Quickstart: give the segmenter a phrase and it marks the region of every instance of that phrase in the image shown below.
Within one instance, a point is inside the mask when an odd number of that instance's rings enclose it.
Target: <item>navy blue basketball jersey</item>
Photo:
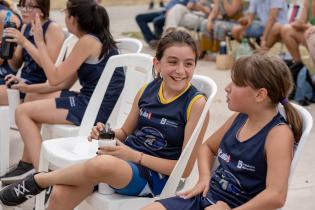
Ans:
[[[47,79],[44,71],[33,59],[27,51],[23,48],[22,52],[24,64],[21,73],[21,78],[23,78],[27,84],[33,84],[42,83],[46,82]],[[31,25],[29,24],[25,27],[24,35],[30,42],[36,46],[34,38],[34,36],[30,34],[31,29]],[[50,24],[53,21],[49,20],[42,25],[43,32],[44,36]]]
[[[245,123],[248,117],[246,114],[239,114],[236,118],[231,127],[224,136],[221,142],[218,152],[218,159],[220,164],[213,174],[210,183],[210,190],[207,197],[215,202],[221,200],[229,204],[231,208],[239,206],[251,199],[266,188],[267,164],[265,154],[265,144],[266,138],[271,129],[276,126],[282,124],[288,124],[279,112],[267,125],[256,134],[247,140],[242,142],[239,141],[237,136],[240,130]]]
[[[179,158],[182,148],[184,137],[185,126],[187,122],[192,104],[198,99],[205,96],[192,85],[190,83],[182,93],[170,100],[165,100],[162,93],[163,89],[163,83],[161,79],[156,79],[148,84],[145,88],[139,100],[138,107],[139,105],[139,115],[137,127],[133,134],[129,135],[125,142],[127,145],[136,150],[141,151],[147,154],[163,158],[176,160]]]

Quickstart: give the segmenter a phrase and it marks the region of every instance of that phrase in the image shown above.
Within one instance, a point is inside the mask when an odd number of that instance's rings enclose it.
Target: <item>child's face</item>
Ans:
[[[187,45],[175,45],[168,48],[164,51],[163,56],[159,62],[156,58],[155,61],[155,67],[156,71],[160,73],[160,74],[163,79],[165,85],[165,89],[171,90],[175,94],[181,93],[187,86],[192,78],[195,67],[195,54],[191,47]]]
[[[227,100],[226,101],[228,104],[228,108],[233,111],[246,113],[248,112],[250,107],[254,107],[253,106],[256,102],[257,90],[256,90],[249,86],[240,86],[236,85],[232,80],[225,88]]]
[[[25,3],[25,5],[20,5],[20,10],[22,15],[23,21],[24,23],[28,24],[35,20],[36,14],[39,14],[41,18],[42,16],[43,18],[43,14],[39,8],[37,2],[34,0],[26,0]]]

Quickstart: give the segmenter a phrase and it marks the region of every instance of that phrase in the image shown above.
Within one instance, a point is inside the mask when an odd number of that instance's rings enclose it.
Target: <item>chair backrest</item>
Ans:
[[[313,124],[313,120],[311,115],[306,109],[299,105],[295,104],[292,105],[296,108],[302,119],[303,126],[302,135],[298,144],[295,149],[294,154],[294,156],[291,165],[290,171],[289,184],[291,181],[296,167],[302,153],[302,151],[308,139],[308,137],[312,128]],[[285,117],[286,117],[284,109],[282,105],[279,105],[278,108],[280,113]]]
[[[55,63],[57,65],[61,64],[70,53],[72,50],[72,49],[78,40],[78,38],[72,34],[69,34],[66,39],[65,39],[63,43],[62,48],[61,48]]]
[[[130,111],[133,99],[140,87],[152,79],[151,72],[153,63],[153,59],[150,55],[146,54],[136,53],[128,54],[117,55],[110,57],[101,76],[95,89],[90,100],[86,110],[81,124],[78,136],[87,136],[91,130],[93,126],[95,121],[104,96],[109,83],[114,72],[117,67],[125,67],[126,76],[124,88],[120,96],[121,100],[118,100],[112,113],[117,113],[116,117],[110,117],[111,121],[109,121],[114,128],[120,125]],[[114,111],[118,109],[120,111]]]
[[[142,42],[137,39],[133,38],[122,38],[114,40],[117,42],[117,46],[120,52],[120,54],[131,53],[140,53],[143,47],[143,46]]]
[[[166,198],[172,196],[176,193],[177,188],[182,176],[190,157],[203,125],[210,107],[211,102],[213,99],[217,91],[217,86],[215,82],[211,78],[204,76],[198,75],[194,75],[192,80],[192,84],[196,87],[202,92],[205,93],[208,98],[198,122],[187,144],[182,152],[180,157],[177,162],[164,188],[160,196],[161,199]]]

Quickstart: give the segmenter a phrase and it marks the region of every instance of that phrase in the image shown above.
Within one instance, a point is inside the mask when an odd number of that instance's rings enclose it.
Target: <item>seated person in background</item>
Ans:
[[[17,167],[3,176],[1,180],[3,184],[11,183],[19,180],[34,172],[34,167],[38,168],[41,145],[42,139],[40,133],[40,125],[44,123],[51,124],[71,124],[80,125],[87,106],[94,90],[107,62],[110,57],[119,54],[116,45],[109,30],[109,17],[104,7],[99,5],[95,1],[87,0],[68,0],[65,18],[68,31],[79,38],[69,56],[60,64],[56,66],[51,58],[49,54],[48,47],[45,43],[39,15],[37,14],[32,28],[36,45],[38,47],[39,61],[47,77],[49,84],[53,86],[59,85],[70,77],[77,76],[82,87],[79,93],[77,92],[66,90],[55,92],[54,98],[33,101],[19,105],[16,110],[16,122],[20,132],[24,144],[24,148],[22,158]],[[114,72],[104,97],[97,118],[97,122],[106,122],[123,88],[125,78],[123,68],[119,68]]]
[[[311,31],[315,30],[310,28],[315,27],[315,10],[313,6],[314,4],[315,6],[315,1],[311,0],[304,0],[304,2],[301,14],[299,19],[294,21],[290,24],[284,26],[281,30],[281,36],[282,40],[292,57],[294,62],[301,62],[301,55],[299,49],[299,45],[301,44],[307,47],[306,40],[310,38]],[[305,33],[308,29],[310,29],[309,32]]]
[[[236,40],[240,42],[243,37],[260,39],[260,47],[266,49],[271,48],[275,43],[281,39],[280,33],[282,25],[289,23],[287,19],[288,8],[287,4],[285,0],[250,0],[248,9],[247,14],[243,17],[239,19],[240,25],[234,26],[232,29],[232,35]]]
[[[165,33],[176,30],[179,27],[184,27],[190,30],[199,30],[202,22],[209,15],[211,11],[213,1],[211,0],[190,0],[186,6],[179,4],[175,5],[173,8],[168,11],[165,22],[165,26],[164,29]],[[194,13],[194,11],[196,12],[200,12],[200,14],[198,13]]]
[[[160,200],[142,209],[145,210],[219,210],[242,209],[259,210],[257,209],[271,210],[278,209],[284,205],[288,188],[288,181],[294,146],[300,138],[302,129],[302,122],[298,113],[288,100],[288,95],[293,87],[293,83],[290,71],[284,62],[277,57],[264,54],[255,54],[237,60],[232,69],[231,74],[232,82],[224,89],[227,93],[227,102],[230,110],[237,112],[224,123],[200,148],[198,153],[199,179],[197,183],[192,189],[182,192],[178,196]],[[283,104],[287,117],[286,121],[276,109],[279,103]],[[211,171],[216,155],[220,164],[215,171]]]
[[[118,194],[134,196],[155,196],[160,194],[179,157],[195,128],[207,99],[190,83],[196,66],[197,58],[197,47],[191,36],[185,32],[176,31],[165,35],[159,43],[154,61],[154,69],[155,79],[139,90],[135,98],[130,112],[123,126],[115,131],[117,142],[116,146],[102,147],[97,151],[97,156],[85,162],[47,173],[39,173],[31,176],[22,181],[4,188],[0,192],[0,202],[5,205],[17,205],[22,203],[33,195],[40,193],[46,187],[54,185],[48,209],[53,210],[73,209],[83,200],[93,192],[94,186],[101,182],[109,184]],[[187,177],[191,170],[196,157],[198,148],[202,141],[208,122],[208,117],[202,128],[194,149],[184,173]],[[105,126],[99,122],[92,130],[90,138],[99,139],[99,133]],[[23,193],[15,194],[14,188],[24,185]]]
[[[233,25],[235,25],[236,21],[242,16],[243,2],[242,0],[215,0],[214,3],[213,8],[209,15],[207,19],[202,22],[201,29],[202,35],[201,39],[210,39],[211,47],[210,47],[212,52],[217,52],[219,49],[219,41],[225,41],[226,36],[228,32],[231,32]],[[201,52],[205,52],[209,47],[201,45]],[[200,42],[203,43],[203,41]]]
[[[40,54],[34,40],[31,23],[35,20],[35,16],[37,13],[41,21],[44,35],[44,38],[50,58],[54,63],[57,58],[64,40],[64,33],[59,25],[49,19],[50,1],[48,0],[20,0],[18,7],[21,12],[23,19],[23,25],[20,32],[18,29],[10,28],[6,28],[5,35],[10,38],[9,41],[17,43],[17,46],[14,52],[12,59],[3,61],[2,65],[0,67],[0,105],[7,105],[8,103],[7,92],[5,83],[8,84],[15,80],[20,82],[10,87],[18,89],[22,92],[21,97],[23,100],[25,96],[25,93],[42,90],[41,86],[48,86],[45,83],[47,79],[45,74],[39,61],[40,59]],[[23,65],[20,79],[14,76],[18,69]],[[54,92],[54,88],[49,90]],[[68,84],[63,87],[69,86]],[[38,86],[36,85],[42,83]]]
[[[171,8],[177,4],[181,4],[186,5],[188,1],[189,0],[170,0],[163,10],[162,11],[158,11],[138,14],[135,18],[138,25],[141,31],[145,41],[148,43],[151,48],[156,48],[158,41],[163,33],[163,29],[165,21],[165,17],[167,13]],[[148,24],[152,22],[153,23],[154,31],[152,32]]]

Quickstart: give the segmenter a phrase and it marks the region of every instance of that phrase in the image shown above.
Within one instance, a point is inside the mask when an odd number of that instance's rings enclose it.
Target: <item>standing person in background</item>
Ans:
[[[200,147],[198,159],[199,179],[197,183],[193,188],[179,194],[178,196],[160,200],[142,209],[145,210],[226,210],[237,209],[252,210],[272,210],[280,208],[284,205],[288,189],[288,181],[291,163],[293,156],[294,147],[299,141],[302,131],[302,120],[293,105],[289,102],[288,97],[293,87],[293,82],[290,71],[284,62],[276,56],[271,56],[260,53],[240,58],[236,61],[231,71],[232,82],[226,88],[228,108],[236,113],[232,116]],[[287,119],[286,121],[277,109],[279,103],[283,104]],[[212,165],[217,156],[219,167],[212,171]]]
[[[37,13],[35,21],[32,25],[32,29],[36,45],[40,55],[39,60],[47,77],[49,84],[53,86],[57,86],[76,74],[82,87],[79,92],[65,90],[59,91],[54,93],[54,97],[47,99],[33,101],[19,105],[16,110],[16,122],[20,132],[24,144],[24,148],[21,160],[18,166],[1,178],[2,183],[6,184],[15,182],[34,172],[34,168],[38,168],[40,152],[42,140],[40,132],[40,125],[44,123],[51,124],[69,124],[80,125],[84,114],[90,99],[95,88],[107,62],[110,57],[118,54],[116,44],[109,30],[110,24],[108,15],[104,7],[99,5],[95,1],[87,0],[68,0],[67,5],[65,20],[68,31],[79,38],[70,54],[61,64],[55,65],[49,54],[48,47],[44,40],[43,31],[41,24],[41,19]],[[106,122],[119,97],[124,85],[125,78],[123,68],[117,68],[114,73],[107,89],[97,116],[97,122]]]
[[[85,162],[51,172],[34,174],[22,181],[9,186],[0,191],[0,200],[2,204],[11,206],[20,204],[30,197],[39,193],[47,187],[54,185],[48,208],[50,210],[59,210],[72,209],[93,192],[94,186],[101,182],[106,183],[114,189],[116,193],[132,196],[154,196],[159,195],[164,187],[182,152],[193,132],[206,103],[206,98],[190,82],[193,76],[198,57],[196,43],[187,32],[176,31],[163,36],[159,43],[154,61],[154,80],[139,90],[133,102],[131,110],[121,129],[114,130],[118,145],[110,147],[100,147],[97,152],[97,156]],[[199,135],[194,149],[184,172],[184,177],[189,174],[194,164],[198,149],[201,143],[208,124],[208,116]],[[98,139],[100,131],[104,129],[104,124],[98,123],[91,132],[90,138]],[[25,187],[22,193],[14,194],[14,189],[23,185]]]
[[[260,39],[260,47],[264,49],[268,49],[272,47],[275,43],[281,39],[280,32],[283,25],[288,23],[288,8],[287,4],[285,0],[250,0],[249,4],[249,8],[245,16],[239,19],[240,25],[237,25],[232,28],[232,35],[236,40],[240,42],[243,37]]]
[[[135,19],[144,37],[144,39],[148,44],[151,48],[156,48],[158,41],[163,33],[163,29],[165,21],[165,17],[167,13],[171,8],[177,4],[181,4],[186,5],[188,1],[189,0],[170,0],[163,10],[154,12],[144,13],[138,14]],[[154,31],[152,32],[148,24],[152,22],[153,23]]]
[[[8,28],[5,30],[5,34],[10,42],[15,42],[17,46],[14,52],[12,59],[3,62],[0,67],[1,71],[0,80],[0,105],[8,105],[7,90],[7,85],[14,81],[18,81],[18,84],[13,85],[10,87],[21,91],[21,99],[24,99],[26,93],[42,91],[47,87],[46,81],[47,79],[40,62],[40,54],[35,43],[31,24],[35,19],[36,14],[38,15],[41,21],[44,34],[44,38],[50,58],[54,63],[57,58],[64,40],[64,33],[59,25],[49,19],[50,4],[50,0],[20,0],[20,1],[17,7],[21,12],[24,23],[20,32],[18,29]],[[21,76],[20,78],[16,77],[15,74],[22,65]],[[47,88],[52,92],[62,87],[52,88]],[[64,87],[68,87],[70,85],[65,83]]]

